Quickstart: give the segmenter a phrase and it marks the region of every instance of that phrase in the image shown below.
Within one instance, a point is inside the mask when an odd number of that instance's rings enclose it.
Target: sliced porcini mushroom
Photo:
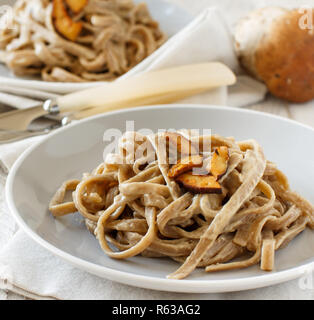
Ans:
[[[168,173],[168,177],[173,179],[186,172],[191,170],[192,168],[197,167],[201,167],[203,162],[203,157],[199,155],[192,155],[194,156],[189,156],[181,159],[178,163],[172,166]]]
[[[217,182],[215,177],[211,175],[195,175],[190,171],[191,172],[184,173],[177,177],[175,180],[180,186],[193,193],[202,194],[212,194],[210,193],[221,194],[222,190],[221,185]]]
[[[65,0],[66,3],[71,10],[72,11],[75,13],[77,13],[81,12],[86,5],[87,5],[88,1],[89,0]]]
[[[81,32],[84,25],[80,22],[74,22],[68,14],[64,3],[63,0],[53,0],[53,11],[54,25],[57,31],[66,38],[72,41],[75,41]]]
[[[216,179],[217,180],[221,178],[226,172],[228,167],[229,154],[228,149],[226,146],[222,146],[215,148],[215,149],[212,156],[210,164],[210,167],[208,167],[208,172],[210,172]]]
[[[166,140],[169,144],[169,149],[174,150],[182,155],[193,155],[198,154],[198,150],[197,149],[192,143],[192,142],[183,136],[177,133],[173,132],[166,132],[165,134]]]

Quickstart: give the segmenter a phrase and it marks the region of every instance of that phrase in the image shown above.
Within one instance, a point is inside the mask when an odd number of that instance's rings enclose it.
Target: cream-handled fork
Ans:
[[[124,80],[112,82],[107,84],[62,96],[60,96],[55,99],[46,101],[41,105],[27,109],[8,112],[0,114],[0,130],[25,131],[33,120],[44,115],[63,113],[61,114],[72,113],[75,119],[81,119],[93,115],[119,109],[150,104],[161,104],[173,102],[192,95],[212,89],[217,87],[231,85],[235,83],[236,79],[232,71],[226,66],[220,63],[214,62],[207,62],[209,63],[194,64],[176,67],[150,72],[140,74]]]

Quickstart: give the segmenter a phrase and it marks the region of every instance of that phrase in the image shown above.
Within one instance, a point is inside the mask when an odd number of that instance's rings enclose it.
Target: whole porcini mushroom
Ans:
[[[235,45],[238,57],[242,66],[252,75],[266,84],[270,92],[275,96],[293,102],[305,102],[314,99],[314,24],[314,9],[302,10],[296,9],[290,10],[277,7],[266,7],[253,12],[238,22],[235,32]]]

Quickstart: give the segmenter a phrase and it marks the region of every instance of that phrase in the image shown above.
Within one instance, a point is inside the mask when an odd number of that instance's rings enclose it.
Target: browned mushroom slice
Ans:
[[[171,167],[171,168],[168,173],[168,177],[171,178],[175,178],[184,173],[191,170],[192,168],[197,167],[201,167],[203,162],[203,160],[202,156],[198,155],[193,155],[195,156],[189,156],[181,159],[178,163]]]
[[[63,0],[53,0],[53,13],[54,23],[55,27],[59,33],[63,35],[66,38],[72,41],[75,41],[81,32],[83,27],[82,23],[80,22],[74,22],[68,14],[64,3]]]
[[[169,144],[169,149],[174,150],[178,152],[182,155],[193,155],[198,154],[197,148],[193,145],[191,141],[187,139],[183,136],[177,133],[171,132],[166,132],[165,134],[166,140]]]
[[[65,1],[70,9],[75,13],[77,13],[81,12],[82,9],[87,5],[88,1],[89,0],[65,0]]]
[[[203,175],[193,175],[192,172],[188,172],[182,174],[175,179],[176,182],[187,190],[193,193],[203,194],[204,193],[210,194],[213,193],[220,194],[222,193],[222,189],[219,183],[217,182],[215,177],[210,175],[205,176]]]
[[[208,171],[218,180],[220,178],[226,173],[228,166],[229,155],[228,148],[224,146],[222,146],[216,148],[212,156],[211,162],[210,163],[210,167]]]

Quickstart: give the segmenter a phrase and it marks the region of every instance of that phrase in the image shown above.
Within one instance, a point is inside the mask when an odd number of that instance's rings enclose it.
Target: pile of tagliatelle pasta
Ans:
[[[158,23],[152,19],[145,3],[135,5],[132,0],[18,0],[14,6],[13,13],[9,11],[0,19],[0,24],[6,26],[0,29],[0,61],[8,66],[18,76],[40,75],[44,81],[74,82],[95,81],[108,81],[113,80],[128,71],[152,53],[165,42],[166,36],[160,29]]]
[[[105,161],[91,173],[84,174],[81,180],[73,180],[64,182],[52,199],[49,208],[54,217],[58,217],[78,211],[85,219],[87,228],[96,236],[105,254],[112,258],[124,259],[138,255],[149,257],[168,257],[180,263],[179,269],[167,277],[175,279],[186,278],[197,267],[205,268],[205,272],[243,268],[260,263],[260,269],[268,271],[273,270],[275,251],[287,244],[308,226],[314,229],[314,207],[306,200],[296,193],[290,190],[287,179],[274,163],[266,160],[261,146],[254,140],[237,142],[232,138],[226,138],[216,135],[194,135],[192,130],[177,132],[166,132],[145,136],[135,132],[126,132],[119,141],[118,151],[108,155]],[[67,202],[63,201],[68,190],[72,192],[73,201]]]

